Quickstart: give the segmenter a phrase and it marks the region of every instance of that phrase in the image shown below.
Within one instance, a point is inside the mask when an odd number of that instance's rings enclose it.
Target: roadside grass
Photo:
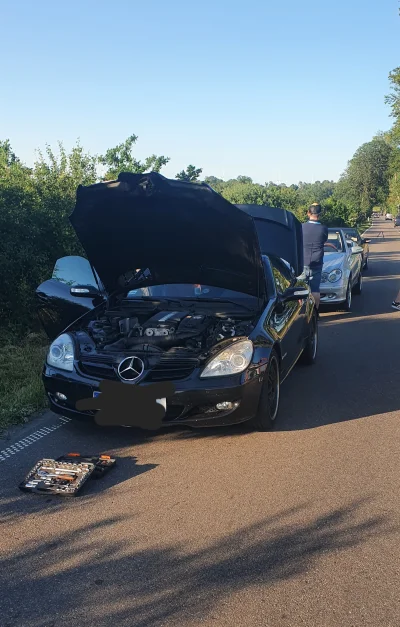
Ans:
[[[360,234],[362,234],[373,224],[371,223],[366,222],[357,226],[357,228]]]
[[[47,403],[41,378],[41,374],[48,344],[47,338],[41,333],[32,333],[18,340],[11,330],[1,330],[0,335],[0,432],[12,425],[27,421],[27,417],[44,408]]]

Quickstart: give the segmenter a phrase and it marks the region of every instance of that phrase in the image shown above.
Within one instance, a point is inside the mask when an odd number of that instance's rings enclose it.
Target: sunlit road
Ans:
[[[353,299],[353,313],[326,313],[321,317],[319,363],[313,368],[297,367],[283,387],[280,418],[274,433],[253,433],[245,428],[199,431],[172,431],[154,436],[144,436],[133,430],[103,431],[68,423],[53,431],[42,430],[43,437],[10,453],[12,443],[59,421],[51,414],[15,432],[9,441],[0,441],[0,448],[9,450],[1,462],[1,566],[0,624],[4,627],[81,627],[177,625],[184,626],[340,627],[396,627],[400,626],[400,315],[389,307],[400,285],[400,234],[390,223],[380,219],[371,228],[370,270],[366,273],[363,294]],[[21,494],[16,486],[27,470],[42,456],[54,457],[68,451],[111,452],[119,457],[119,466],[102,480],[90,483],[81,498],[66,500]],[[381,229],[386,237],[376,237]]]

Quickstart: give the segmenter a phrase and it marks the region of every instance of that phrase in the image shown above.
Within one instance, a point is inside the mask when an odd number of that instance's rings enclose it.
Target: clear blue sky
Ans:
[[[400,20],[397,0],[302,0],[205,0],[193,3],[179,0],[119,0],[113,3],[96,0],[64,1],[0,0],[2,58],[0,112],[0,139],[9,138],[16,153],[29,164],[33,162],[36,148],[62,140],[69,149],[77,139],[90,151],[98,154],[124,140],[131,133],[138,135],[137,154],[140,159],[154,152],[172,157],[163,174],[171,176],[190,163],[203,168],[203,174],[228,178],[243,174],[260,183],[271,180],[287,183],[337,178],[358,146],[392,125],[383,99],[389,88],[388,72],[400,64]]]

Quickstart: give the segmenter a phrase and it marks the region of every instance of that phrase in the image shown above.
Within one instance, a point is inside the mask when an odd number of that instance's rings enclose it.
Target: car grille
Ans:
[[[168,357],[167,356],[144,359],[146,370],[143,380],[147,382],[154,382],[180,380],[184,379],[190,376],[199,365],[199,361],[195,358],[184,358]],[[106,379],[119,380],[117,373],[117,367],[120,360],[116,361],[109,356],[105,356],[97,355],[80,361],[80,368],[83,374],[100,379]]]
[[[83,373],[95,378],[102,379],[118,379],[116,371],[114,367],[114,363],[109,357],[95,356],[91,356],[90,360],[80,360],[80,368]]]
[[[154,382],[158,381],[173,380],[179,380],[184,379],[190,376],[196,367],[198,367],[198,360],[190,358],[174,359],[161,358],[158,364],[154,365],[147,373],[145,380]]]

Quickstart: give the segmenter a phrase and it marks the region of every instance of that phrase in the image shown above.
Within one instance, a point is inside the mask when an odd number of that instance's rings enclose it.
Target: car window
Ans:
[[[361,241],[361,237],[357,230],[355,229],[350,229],[345,231],[345,235],[350,238],[356,238],[358,243],[362,242]]]
[[[326,253],[339,252],[343,252],[344,250],[341,234],[339,232],[335,232],[329,231],[328,234],[328,239],[324,247],[324,252]]]
[[[207,299],[214,298],[232,300],[240,302],[245,301],[252,302],[255,298],[246,294],[227,289],[201,284],[163,284],[147,287],[134,289],[128,292],[127,297],[129,299],[148,297],[161,298],[161,297],[172,298],[190,298]]]
[[[79,256],[69,256],[58,259],[54,267],[52,278],[56,280],[71,286],[78,285],[90,285],[96,287],[98,287],[96,280],[89,262],[87,259]]]
[[[293,276],[288,266],[280,260],[272,257],[270,261],[277,291],[279,294],[283,294],[287,288],[291,286],[293,278]]]

